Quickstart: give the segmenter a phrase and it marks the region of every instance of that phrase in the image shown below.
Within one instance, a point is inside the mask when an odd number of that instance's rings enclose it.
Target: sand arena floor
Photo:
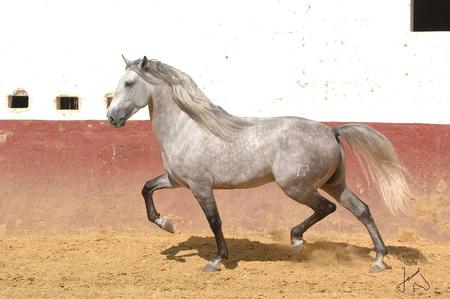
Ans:
[[[124,297],[132,298],[300,298],[307,295],[313,298],[335,297],[344,298],[382,298],[427,297],[450,298],[450,244],[435,244],[404,236],[397,240],[385,239],[390,254],[385,261],[393,268],[377,274],[369,274],[368,270],[374,255],[369,237],[365,235],[306,234],[307,247],[302,255],[298,255],[290,248],[287,232],[274,231],[266,233],[242,232],[225,232],[231,256],[219,273],[202,273],[201,269],[215,252],[215,241],[209,234],[184,232],[171,235],[161,231],[151,231],[147,233],[102,232],[71,235],[0,237],[0,298],[69,298],[73,297],[102,298]],[[395,288],[403,279],[403,266],[407,276],[412,276],[420,267],[420,272],[405,283],[404,295]]]

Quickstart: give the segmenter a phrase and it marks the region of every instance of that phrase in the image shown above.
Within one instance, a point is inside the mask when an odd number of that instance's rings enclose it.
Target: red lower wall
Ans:
[[[146,230],[153,228],[146,220],[145,207],[140,195],[143,182],[162,173],[162,164],[159,146],[152,133],[150,121],[131,121],[122,129],[111,129],[106,122],[96,121],[0,121],[0,234],[72,232],[103,229],[128,230]],[[387,136],[395,146],[401,159],[410,171],[413,190],[421,196],[413,202],[410,216],[395,217],[390,215],[373,186],[368,186],[354,158],[349,153],[348,168],[349,184],[369,205],[383,234],[398,235],[405,231],[410,231],[415,235],[441,241],[450,241],[450,204],[448,186],[450,182],[450,125],[394,124],[370,124]],[[310,214],[309,209],[289,200],[273,183],[259,188],[244,190],[218,190],[216,195],[225,230],[239,229],[268,231],[281,228],[288,230]],[[187,189],[156,191],[155,201],[160,213],[171,216],[176,230],[204,230],[208,227],[200,209]],[[342,208],[315,227],[320,230],[343,231],[365,231],[355,218]]]

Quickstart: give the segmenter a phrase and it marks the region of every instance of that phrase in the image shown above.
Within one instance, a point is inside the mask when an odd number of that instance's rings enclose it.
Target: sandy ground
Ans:
[[[215,242],[208,234],[190,233],[176,233],[172,235],[161,231],[152,231],[147,233],[96,232],[74,235],[0,237],[0,298],[40,298],[47,297],[68,298],[72,297],[105,298],[119,297],[134,298],[140,297],[151,298],[300,298],[307,295],[313,298],[334,297],[345,298],[354,297],[359,298],[430,297],[450,298],[450,244],[433,244],[405,235],[396,240],[386,240],[390,254],[386,260],[392,268],[376,275],[367,273],[373,256],[370,239],[364,235],[357,236],[309,233],[306,237],[307,246],[303,255],[298,255],[290,248],[287,233],[278,231],[263,233],[241,232],[237,233],[225,232],[231,256],[219,273],[201,273],[202,268],[215,251]],[[420,272],[405,283],[404,295],[395,288],[403,279],[403,266],[408,277],[420,268]]]

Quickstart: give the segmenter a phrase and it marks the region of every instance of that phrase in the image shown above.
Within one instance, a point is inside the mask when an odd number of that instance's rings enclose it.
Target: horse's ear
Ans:
[[[146,67],[148,60],[146,56],[144,56],[141,62],[141,68],[144,69]]]
[[[131,65],[131,61],[126,58],[125,57],[122,53],[122,57],[127,67]]]

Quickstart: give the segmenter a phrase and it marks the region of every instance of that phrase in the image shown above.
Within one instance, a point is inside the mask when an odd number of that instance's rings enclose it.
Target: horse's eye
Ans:
[[[125,87],[129,87],[133,85],[134,82],[132,81],[125,81]]]

